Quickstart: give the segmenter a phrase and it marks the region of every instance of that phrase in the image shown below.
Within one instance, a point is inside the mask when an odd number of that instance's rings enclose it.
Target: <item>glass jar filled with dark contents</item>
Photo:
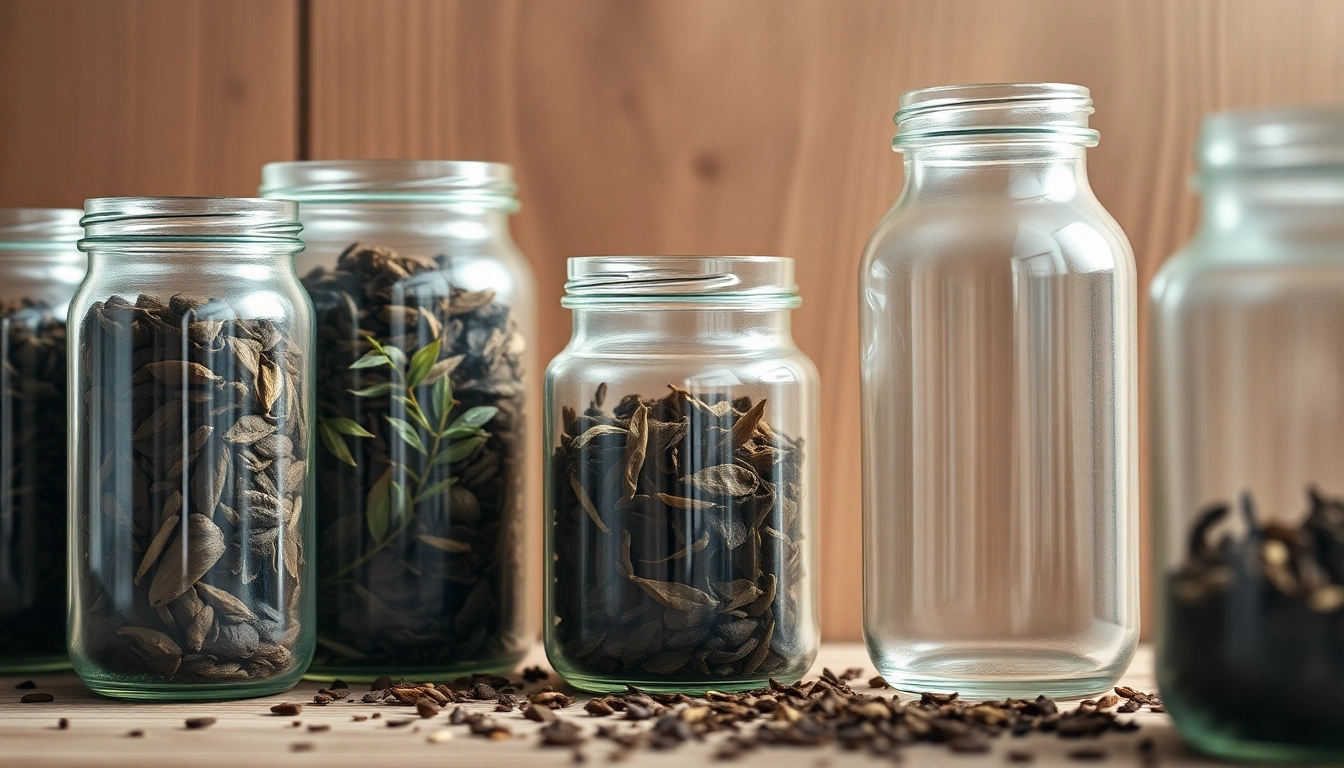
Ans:
[[[816,655],[815,572],[817,371],[791,340],[789,311],[799,305],[791,260],[771,257],[595,257],[570,259],[565,305],[573,310],[573,338],[546,371],[545,441],[550,455],[546,470],[546,650],[553,666],[570,684],[587,691],[614,692],[631,685],[647,690],[688,692],[743,690],[763,686],[771,678],[795,683]]]
[[[66,458],[66,316],[70,300],[84,275],[86,258],[75,246],[83,231],[79,224],[81,209],[0,209],[0,674],[40,672],[69,666],[65,645],[66,490],[64,473]]]
[[[1182,734],[1198,749],[1215,755],[1250,760],[1344,760],[1344,498],[1344,253],[1344,110],[1336,107],[1264,110],[1218,114],[1206,120],[1199,145],[1197,185],[1204,200],[1204,218],[1192,242],[1163,266],[1152,288],[1154,579],[1159,597],[1158,675],[1164,700]]]
[[[528,456],[526,390],[534,298],[531,269],[509,236],[508,216],[518,208],[509,166],[482,162],[377,160],[274,163],[264,169],[263,195],[300,201],[306,249],[298,261],[299,274],[315,305],[317,322],[318,539],[320,551],[318,650],[308,676],[320,679],[371,680],[384,674],[424,679],[509,670],[530,646],[524,554]]]

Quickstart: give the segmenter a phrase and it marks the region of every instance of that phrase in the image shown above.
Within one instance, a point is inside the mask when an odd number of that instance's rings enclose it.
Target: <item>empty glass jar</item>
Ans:
[[[1191,243],[1163,266],[1152,287],[1154,579],[1161,615],[1157,674],[1165,703],[1185,738],[1202,751],[1237,759],[1344,760],[1344,485],[1344,160],[1344,109],[1334,107],[1224,113],[1206,119],[1200,141],[1198,187],[1204,202],[1202,224]]]
[[[70,308],[70,555],[69,648],[74,668],[92,690],[105,695],[137,699],[222,699],[264,695],[286,690],[300,678],[311,657],[315,633],[310,479],[313,330],[311,305],[294,272],[293,257],[301,248],[296,204],[282,201],[216,198],[104,198],[87,201],[81,249],[89,253],[89,271]]]
[[[1138,507],[1136,461],[1136,275],[1130,244],[1089,188],[1084,155],[1099,137],[1087,124],[1093,105],[1086,88],[1058,83],[935,87],[902,95],[893,147],[905,153],[905,189],[867,244],[860,280],[864,493],[865,635],[873,663],[891,684],[907,690],[955,691],[979,697],[1094,694],[1112,687],[1131,659],[1138,638]]]
[[[0,209],[0,674],[40,672],[69,666],[65,645],[65,591],[66,332],[65,324],[68,304],[85,272],[85,258],[74,245],[82,234],[78,209]]]
[[[550,457],[546,472],[546,651],[553,666],[572,686],[592,692],[624,691],[627,684],[654,691],[706,692],[758,688],[772,678],[794,683],[815,658],[818,640],[815,600],[818,372],[791,340],[789,311],[798,305],[792,260],[766,257],[591,257],[570,259],[565,306],[573,310],[572,340],[546,371],[545,441]]]
[[[518,208],[510,166],[483,162],[363,160],[274,163],[264,169],[263,195],[300,201],[306,248],[297,265],[315,306],[318,326],[317,371],[318,449],[319,647],[309,674],[320,679],[371,680],[382,675],[429,680],[510,669],[522,658],[535,638],[526,614],[528,568],[523,556],[528,494],[528,411],[526,407],[534,293],[531,269],[509,235],[508,216]]]

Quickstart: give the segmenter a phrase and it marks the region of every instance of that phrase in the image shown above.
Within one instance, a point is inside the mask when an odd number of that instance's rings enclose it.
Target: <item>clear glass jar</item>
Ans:
[[[65,646],[65,467],[66,314],[70,300],[84,274],[86,261],[75,245],[81,234],[78,209],[0,209],[0,674],[41,672],[69,667]]]
[[[295,274],[293,256],[302,249],[295,203],[254,199],[202,198],[103,198],[88,200],[80,248],[89,254],[89,271],[70,307],[70,575],[68,641],[73,667],[94,692],[120,698],[166,700],[243,698],[285,691],[299,680],[312,655],[315,634],[310,435],[314,338],[311,305]]]
[[[585,691],[617,692],[629,685],[652,691],[702,692],[756,689],[772,678],[795,683],[817,655],[818,635],[815,601],[818,373],[792,340],[789,311],[799,305],[791,260],[768,257],[589,257],[570,259],[564,305],[574,310],[571,342],[549,366],[545,381],[545,444],[551,457],[546,470],[546,650],[552,666],[572,685]]]
[[[905,188],[866,246],[860,280],[864,495],[865,636],[874,665],[895,686],[909,690],[956,691],[977,697],[1090,695],[1110,688],[1128,666],[1137,643],[1139,622],[1136,397],[1136,273],[1130,245],[1088,186],[1084,151],[1099,139],[1087,125],[1093,102],[1084,87],[1059,84],[954,85],[903,94],[893,147],[905,153]]]
[[[535,298],[531,269],[510,238],[507,216],[518,208],[510,166],[483,162],[365,160],[273,163],[265,167],[262,195],[301,201],[306,248],[298,269],[318,313],[317,404],[323,447],[318,450],[319,648],[308,676],[319,679],[371,680],[382,675],[432,679],[511,669],[530,648],[536,632],[527,615],[525,533],[529,494],[527,389]]]
[[[1163,266],[1152,287],[1154,582],[1160,612],[1158,674],[1164,701],[1185,738],[1204,752],[1243,759],[1344,760],[1344,474],[1344,157],[1344,108],[1266,110],[1213,115],[1205,121],[1200,141],[1197,186],[1204,199],[1202,223],[1191,243]]]

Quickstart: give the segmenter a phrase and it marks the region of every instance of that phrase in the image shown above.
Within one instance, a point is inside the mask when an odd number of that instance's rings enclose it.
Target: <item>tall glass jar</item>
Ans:
[[[1084,151],[1099,139],[1087,125],[1093,102],[1083,86],[1057,84],[945,86],[906,93],[900,99],[894,148],[905,153],[905,189],[867,244],[860,279],[864,491],[865,635],[874,665],[894,685],[909,690],[957,691],[979,697],[1094,694],[1110,688],[1127,667],[1138,639],[1138,506],[1136,460],[1136,274],[1130,245],[1088,186]]]
[[[1200,141],[1198,187],[1204,199],[1203,222],[1191,243],[1163,266],[1152,287],[1154,581],[1160,606],[1158,674],[1164,700],[1185,738],[1204,752],[1243,759],[1344,760],[1344,488],[1344,162],[1344,109],[1338,107],[1225,113],[1206,119]]]
[[[85,272],[85,258],[74,245],[82,233],[78,209],[0,209],[0,674],[36,672],[64,668],[69,664],[65,649],[65,484],[63,476],[66,453],[65,390],[66,316],[68,304]]]
[[[300,678],[311,657],[315,632],[310,477],[313,332],[312,308],[295,275],[293,257],[302,249],[295,203],[253,199],[203,198],[102,198],[87,201],[81,249],[89,253],[89,272],[70,306],[70,550],[69,649],[74,668],[94,692],[121,698],[167,700],[242,698],[287,690]]]
[[[795,683],[817,655],[818,634],[815,601],[818,374],[791,338],[789,311],[799,305],[791,260],[771,257],[591,257],[570,259],[565,306],[574,310],[571,342],[548,368],[545,381],[546,508],[546,651],[553,666],[572,686],[594,692],[624,691],[627,684],[654,691],[704,692],[758,688],[772,678]]]
[[[370,680],[383,675],[428,679],[511,669],[524,655],[535,637],[527,617],[525,543],[529,456],[527,391],[535,296],[531,269],[509,235],[508,215],[517,209],[510,166],[483,162],[365,160],[274,163],[264,169],[263,195],[301,201],[306,247],[298,268],[317,310],[317,406],[322,447],[318,451],[319,649],[308,675],[320,679]]]

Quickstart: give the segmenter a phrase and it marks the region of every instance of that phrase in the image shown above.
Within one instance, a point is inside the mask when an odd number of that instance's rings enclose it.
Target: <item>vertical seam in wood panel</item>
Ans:
[[[311,96],[310,79],[311,9],[310,0],[296,0],[297,6],[296,75],[297,79],[296,88],[296,160],[310,160],[310,132]]]

